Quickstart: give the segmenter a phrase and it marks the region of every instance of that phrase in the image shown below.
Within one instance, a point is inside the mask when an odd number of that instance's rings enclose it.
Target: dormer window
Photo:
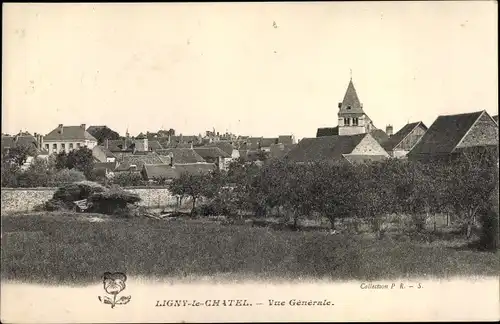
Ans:
[[[351,108],[351,106],[347,106],[347,110],[350,110]]]

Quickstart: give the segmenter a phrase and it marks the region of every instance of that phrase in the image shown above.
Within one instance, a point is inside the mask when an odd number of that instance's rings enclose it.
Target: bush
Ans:
[[[73,202],[79,200],[88,199],[92,194],[105,191],[104,187],[96,183],[87,181],[81,181],[79,182],[69,183],[58,188],[51,199],[45,205],[46,210],[56,210],[73,209]]]
[[[140,197],[136,194],[128,192],[118,187],[113,187],[106,191],[93,193],[88,199],[91,205],[90,211],[100,213],[112,215],[116,215],[127,218],[133,216],[132,211],[135,204],[141,201]]]
[[[481,231],[479,241],[479,245],[480,249],[485,250],[493,251],[499,248],[499,197],[498,190],[495,190],[491,198],[491,205],[485,208],[480,211]]]
[[[144,182],[140,173],[134,172],[117,172],[119,173],[115,173],[112,179],[112,183],[119,186],[123,187],[132,186],[137,186],[144,185]]]
[[[63,169],[55,173],[53,177],[50,181],[52,184],[57,186],[75,182],[85,181],[86,179],[85,175],[80,171],[73,169]]]

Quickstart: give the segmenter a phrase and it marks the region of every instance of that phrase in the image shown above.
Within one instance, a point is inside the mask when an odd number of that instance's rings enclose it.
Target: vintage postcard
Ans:
[[[496,321],[500,319],[499,287],[498,66],[497,2],[489,1],[390,2],[188,3],[45,3],[10,3],[3,6],[1,182],[1,320],[6,323],[233,322],[456,321]]]

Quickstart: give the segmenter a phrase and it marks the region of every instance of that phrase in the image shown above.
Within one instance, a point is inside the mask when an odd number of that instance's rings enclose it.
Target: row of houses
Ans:
[[[498,115],[492,117],[484,110],[469,113],[438,116],[429,128],[422,121],[410,122],[394,134],[392,125],[387,125],[385,131],[377,128],[364,110],[351,79],[347,88],[343,101],[338,104],[338,125],[334,127],[328,127],[318,128],[315,138],[306,138],[301,140],[295,148],[284,156],[293,162],[301,163],[345,160],[352,163],[367,161],[373,161],[391,158],[406,158],[414,160],[429,160],[446,158],[463,152],[479,148],[498,149]]]
[[[485,110],[470,113],[440,116],[428,127],[421,121],[409,123],[393,134],[393,126],[387,125],[385,131],[376,127],[372,120],[365,111],[351,79],[348,85],[343,101],[338,104],[337,119],[337,126],[318,128],[315,138],[304,138],[296,144],[293,135],[284,135],[273,138],[238,136],[228,133],[221,135],[214,131],[207,131],[205,136],[194,136],[174,135],[170,132],[163,134],[154,133],[140,134],[136,137],[130,137],[127,131],[126,137],[119,140],[107,140],[99,145],[97,140],[88,132],[94,125],[87,129],[85,124],[78,126],[68,126],[60,125],[45,136],[21,133],[13,137],[2,137],[2,150],[20,144],[34,145],[39,156],[43,157],[63,151],[68,152],[83,146],[92,150],[97,168],[111,176],[121,172],[139,172],[146,180],[177,177],[182,171],[195,172],[207,172],[213,169],[227,170],[231,161],[241,158],[247,161],[260,161],[266,158],[285,158],[292,162],[301,163],[344,160],[354,163],[392,158],[406,158],[418,160],[446,157],[467,149],[482,147],[498,148],[498,116],[491,117]]]

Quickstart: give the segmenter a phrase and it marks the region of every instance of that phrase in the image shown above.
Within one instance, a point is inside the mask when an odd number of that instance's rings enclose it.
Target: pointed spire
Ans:
[[[348,86],[343,100],[341,104],[339,105],[340,107],[339,113],[363,113],[362,105],[361,104],[356,91],[353,83],[351,78]]]

